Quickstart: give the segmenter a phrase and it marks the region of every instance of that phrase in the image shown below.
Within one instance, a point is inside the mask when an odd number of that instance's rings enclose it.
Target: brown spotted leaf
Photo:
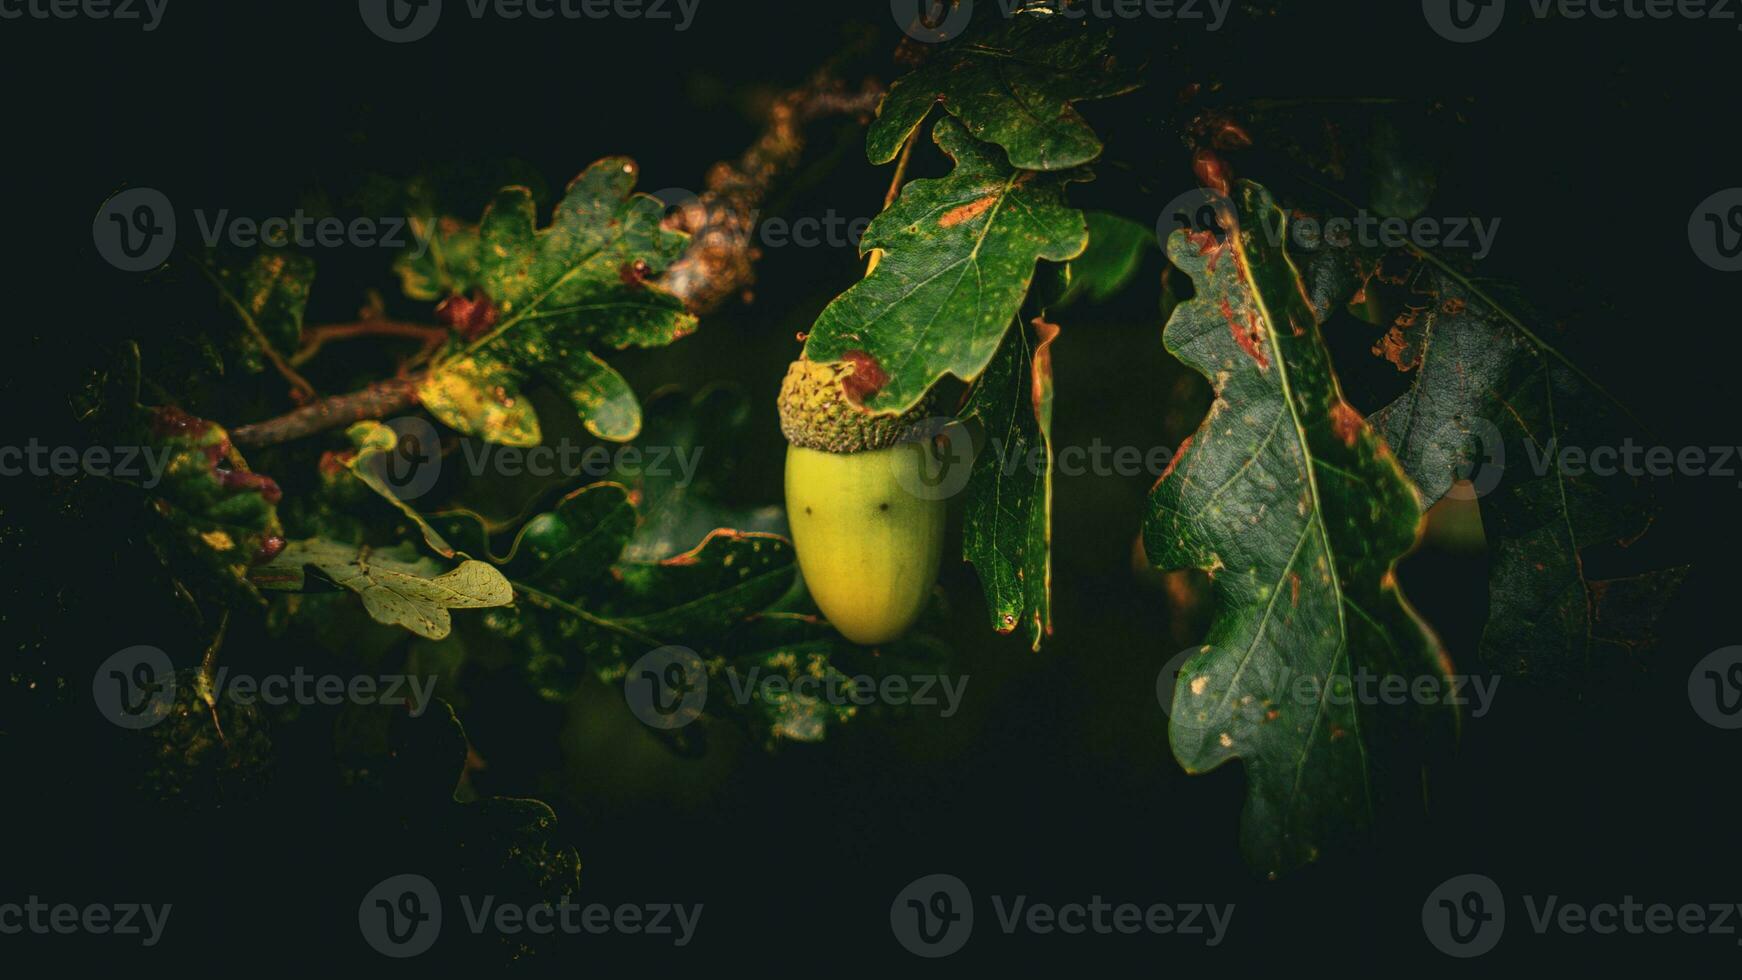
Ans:
[[[986,368],[1024,300],[1040,258],[1060,263],[1080,255],[1089,241],[1084,215],[1064,203],[1065,185],[1088,177],[1082,170],[1055,174],[1013,170],[993,147],[976,141],[953,119],[945,118],[934,127],[934,140],[957,163],[948,177],[911,181],[896,201],[870,224],[860,247],[884,251],[876,270],[835,299],[823,312],[809,333],[805,354],[814,361],[856,360],[856,377],[875,376],[878,383],[855,393],[870,410],[892,413],[908,410],[945,373],[972,380]]]
[[[1653,623],[1673,596],[1686,568],[1642,571],[1624,550],[1648,530],[1656,512],[1653,476],[1668,476],[1670,466],[1623,466],[1626,446],[1646,443],[1627,411],[1531,328],[1529,317],[1504,306],[1486,291],[1434,262],[1392,255],[1361,282],[1366,295],[1392,315],[1374,350],[1411,376],[1410,388],[1370,417],[1417,486],[1424,509],[1451,492],[1477,495],[1490,548],[1489,617],[1481,642],[1484,661],[1513,673],[1537,678],[1559,689],[1583,690],[1591,674],[1621,662],[1630,651],[1650,643]],[[1330,282],[1334,254],[1319,264]]]
[[[200,268],[218,290],[221,307],[236,321],[237,329],[229,341],[237,362],[246,372],[263,372],[274,357],[287,357],[297,350],[302,340],[304,316],[314,277],[314,262],[301,254],[281,249],[267,249],[245,258],[212,258]]]
[[[1052,386],[1050,345],[1060,328],[1036,317],[1037,344],[1020,324],[1013,325],[990,365],[973,388],[960,417],[977,421],[985,438],[967,484],[963,555],[979,572],[994,630],[1007,634],[1022,626],[1035,650],[1050,631],[1050,536],[1052,456],[1050,441]]]
[[[1195,297],[1177,307],[1164,330],[1165,347],[1211,382],[1216,397],[1206,417],[1153,490],[1144,546],[1159,568],[1198,568],[1210,573],[1214,617],[1203,646],[1183,664],[1174,687],[1169,735],[1175,756],[1189,772],[1204,772],[1239,757],[1249,778],[1241,844],[1251,863],[1272,874],[1314,859],[1332,842],[1366,832],[1387,815],[1419,809],[1423,763],[1456,729],[1456,712],[1446,702],[1397,704],[1359,694],[1383,677],[1430,685],[1444,697],[1448,668],[1442,650],[1398,590],[1393,569],[1416,540],[1419,512],[1411,485],[1377,433],[1345,402],[1297,270],[1268,229],[1280,229],[1285,215],[1259,186],[1243,182],[1234,189],[1241,235],[1219,243],[1212,233],[1177,231],[1168,241],[1168,258],[1193,279]]]
[[[445,424],[480,438],[509,445],[533,445],[542,438],[538,420],[520,391],[536,379],[563,393],[596,436],[619,441],[633,438],[640,426],[640,408],[626,382],[590,349],[664,346],[694,330],[695,319],[678,299],[649,281],[682,253],[687,236],[662,228],[663,204],[649,196],[632,192],[638,170],[628,158],[612,157],[595,162],[569,185],[547,228],[538,229],[530,190],[511,186],[498,193],[475,231],[458,226],[430,247],[447,262],[439,271],[401,267],[409,288],[425,296],[439,289],[476,288],[491,304],[490,328],[447,353],[419,387],[420,399]]]
[[[1137,86],[1134,78],[1113,68],[1109,34],[1092,29],[1080,18],[1067,18],[1040,12],[990,20],[939,51],[913,71],[892,84],[867,135],[867,153],[873,163],[892,161],[905,141],[939,102],[978,139],[1002,146],[1012,167],[1031,170],[1062,170],[1091,162],[1100,155],[1103,145],[1072,103],[1124,94]]]

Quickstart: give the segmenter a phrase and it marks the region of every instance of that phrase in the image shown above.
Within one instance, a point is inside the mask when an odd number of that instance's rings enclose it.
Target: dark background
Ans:
[[[566,708],[544,707],[500,677],[483,679],[459,713],[488,768],[472,777],[479,792],[547,799],[583,860],[581,901],[706,903],[697,942],[678,951],[638,938],[570,938],[539,963],[615,975],[629,969],[859,975],[980,968],[1369,970],[1453,967],[1424,941],[1419,914],[1427,892],[1454,873],[1487,873],[1508,893],[1511,924],[1498,952],[1472,964],[1735,963],[1735,936],[1536,937],[1519,896],[1557,894],[1570,901],[1722,902],[1742,898],[1733,806],[1739,735],[1705,726],[1687,706],[1686,674],[1699,657],[1734,642],[1735,480],[1678,479],[1646,544],[1651,564],[1696,563],[1651,657],[1586,697],[1505,680],[1490,715],[1466,721],[1460,755],[1436,783],[1431,821],[1270,883],[1253,876],[1236,848],[1243,779],[1237,767],[1187,778],[1170,758],[1155,673],[1182,645],[1155,583],[1133,572],[1131,551],[1150,478],[1061,478],[1055,498],[1055,636],[1041,654],[987,631],[972,570],[946,563],[958,671],[973,678],[960,716],[867,719],[816,747],[789,746],[770,756],[727,734],[699,761],[674,758],[597,686]],[[106,196],[128,184],[161,188],[179,207],[281,215],[315,193],[343,212],[368,181],[445,168],[477,177],[532,177],[553,191],[597,156],[628,153],[643,166],[642,189],[688,186],[754,139],[758,100],[801,79],[861,26],[877,37],[851,71],[891,78],[897,33],[885,3],[785,4],[706,0],[688,33],[649,21],[474,22],[451,10],[431,39],[394,47],[368,33],[351,3],[172,3],[159,31],[87,21],[0,21],[0,70],[7,84],[8,304],[7,443],[64,426],[65,395],[104,345],[174,321],[93,252],[89,222]],[[1520,282],[1542,310],[1572,323],[1563,346],[1672,446],[1738,443],[1733,391],[1736,281],[1697,262],[1685,234],[1693,206],[1734,183],[1734,23],[1537,21],[1516,16],[1489,42],[1458,47],[1431,34],[1416,3],[1290,3],[1235,12],[1221,32],[1138,21],[1126,35],[1149,58],[1153,106],[1186,81],[1220,80],[1230,92],[1287,97],[1457,98],[1469,120],[1446,151],[1457,176],[1433,211],[1504,219],[1486,274]],[[416,865],[387,828],[281,794],[245,821],[176,822],[134,812],[103,784],[112,774],[79,671],[39,728],[0,720],[8,770],[0,900],[175,902],[162,947],[136,954],[122,938],[0,936],[0,962],[89,954],[207,970],[381,964],[355,930],[355,899],[373,881]],[[748,504],[779,499],[781,447],[770,404],[799,332],[861,269],[851,250],[780,248],[763,260],[753,305],[731,305],[675,347],[618,358],[637,390],[734,380],[754,396],[762,437],[745,446],[737,491]],[[1156,261],[1114,307],[1066,320],[1056,351],[1058,444],[1173,445],[1195,422],[1158,335]],[[1053,902],[1235,902],[1229,941],[1209,951],[1187,937],[1002,936],[994,927],[990,894]],[[1143,218],[1193,182],[1187,154],[1165,111],[1088,107],[1111,149],[1084,201]],[[163,597],[74,549],[18,557],[37,577],[103,597],[101,620],[48,638],[79,664],[158,637]],[[953,872],[979,895],[979,927],[965,952],[935,964],[909,957],[889,935],[889,901],[916,876]],[[873,215],[889,174],[865,163],[856,125],[820,123],[782,213]],[[1485,611],[1480,559],[1430,550],[1406,568],[1406,585],[1466,666]],[[385,256],[352,250],[322,262],[310,322],[347,318],[367,287],[389,288]],[[7,599],[6,627],[28,628],[33,611]],[[417,969],[451,967],[440,946]]]

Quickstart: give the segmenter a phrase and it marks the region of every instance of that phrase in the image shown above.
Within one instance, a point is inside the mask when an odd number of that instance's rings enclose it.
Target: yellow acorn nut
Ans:
[[[785,494],[790,527],[803,578],[819,609],[846,639],[862,645],[885,643],[902,635],[922,613],[935,582],[941,557],[947,508],[945,494],[929,493],[918,476],[929,465],[929,441],[908,436],[924,413],[924,404],[901,416],[875,416],[853,405],[853,394],[881,378],[873,362],[851,356],[841,364],[821,364],[802,359],[791,365],[780,396],[781,425],[789,441],[785,474]]]

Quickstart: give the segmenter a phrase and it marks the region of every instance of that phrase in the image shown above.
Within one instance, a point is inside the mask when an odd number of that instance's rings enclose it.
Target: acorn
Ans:
[[[930,440],[925,438],[926,400],[902,415],[875,415],[857,406],[869,380],[881,374],[868,358],[851,358],[841,363],[820,363],[801,358],[790,366],[779,396],[781,426],[789,443],[785,473],[785,494],[791,532],[804,581],[820,610],[845,638],[862,646],[883,643],[901,636],[921,614],[935,584],[941,558],[946,514],[945,494],[930,492],[923,475],[932,464]]]

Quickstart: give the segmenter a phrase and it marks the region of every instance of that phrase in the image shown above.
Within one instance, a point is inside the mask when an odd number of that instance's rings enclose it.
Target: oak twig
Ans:
[[[754,245],[754,221],[774,182],[794,168],[803,150],[801,126],[830,115],[869,116],[883,95],[882,87],[870,80],[853,92],[824,71],[803,86],[774,100],[763,134],[735,161],[717,163],[707,174],[705,192],[666,218],[666,225],[690,232],[694,236],[687,250],[658,280],[661,287],[681,299],[692,313],[709,313],[754,283],[754,263],[761,255]],[[233,428],[230,435],[237,446],[252,448],[280,444],[362,420],[386,416],[415,407],[421,373],[374,382],[361,390],[318,400],[276,418]],[[426,331],[446,336],[441,327],[369,320],[313,329],[303,348],[287,362],[268,349],[280,371],[300,390],[306,387],[291,365],[308,360],[326,341],[371,335],[428,338]]]

